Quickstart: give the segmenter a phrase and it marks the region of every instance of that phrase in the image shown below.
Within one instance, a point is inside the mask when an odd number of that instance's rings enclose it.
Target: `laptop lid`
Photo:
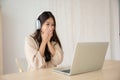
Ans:
[[[107,51],[108,43],[109,42],[86,42],[82,43],[77,43],[77,45],[75,49],[73,60],[70,71],[70,75],[81,73],[92,71],[97,70],[102,68],[105,57],[106,51]]]

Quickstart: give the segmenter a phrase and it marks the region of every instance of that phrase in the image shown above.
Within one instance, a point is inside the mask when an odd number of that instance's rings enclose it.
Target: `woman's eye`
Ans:
[[[50,24],[45,24],[48,25]]]
[[[51,25],[54,26],[54,24]]]

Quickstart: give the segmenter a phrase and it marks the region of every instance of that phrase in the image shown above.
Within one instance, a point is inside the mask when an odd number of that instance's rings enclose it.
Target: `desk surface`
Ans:
[[[120,80],[120,61],[105,61],[104,65],[102,70],[100,70],[92,72],[82,74],[71,76],[64,75],[59,73],[53,72],[52,69],[41,69],[37,71],[29,72],[25,72],[19,73],[9,74],[0,76],[0,80]]]

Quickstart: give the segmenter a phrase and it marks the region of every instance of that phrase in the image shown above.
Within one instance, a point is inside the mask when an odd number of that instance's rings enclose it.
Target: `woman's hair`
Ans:
[[[41,25],[40,29],[37,29],[34,34],[33,37],[34,41],[35,40],[39,47],[39,49],[42,41],[41,32],[41,30],[42,26],[47,19],[52,18],[54,22],[54,28],[53,35],[50,40],[50,42],[53,41],[59,44],[61,48],[61,44],[56,32],[56,23],[55,18],[51,12],[47,11],[43,12],[38,18],[38,20],[39,20]],[[51,54],[49,50],[47,45],[46,45],[44,53],[44,57],[46,62],[49,62],[51,59]]]

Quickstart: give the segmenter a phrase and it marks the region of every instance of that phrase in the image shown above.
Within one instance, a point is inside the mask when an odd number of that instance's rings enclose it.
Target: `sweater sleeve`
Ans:
[[[55,54],[52,58],[51,60],[52,64],[56,66],[62,63],[63,59],[63,51],[60,47],[58,43],[56,43],[54,47],[55,49]]]
[[[35,70],[35,69],[42,68],[46,66],[46,61],[45,63],[44,56],[43,58],[37,48],[37,46],[34,40],[31,36],[27,36],[25,39],[25,50],[26,58],[28,63],[28,67],[30,67],[30,69]]]

